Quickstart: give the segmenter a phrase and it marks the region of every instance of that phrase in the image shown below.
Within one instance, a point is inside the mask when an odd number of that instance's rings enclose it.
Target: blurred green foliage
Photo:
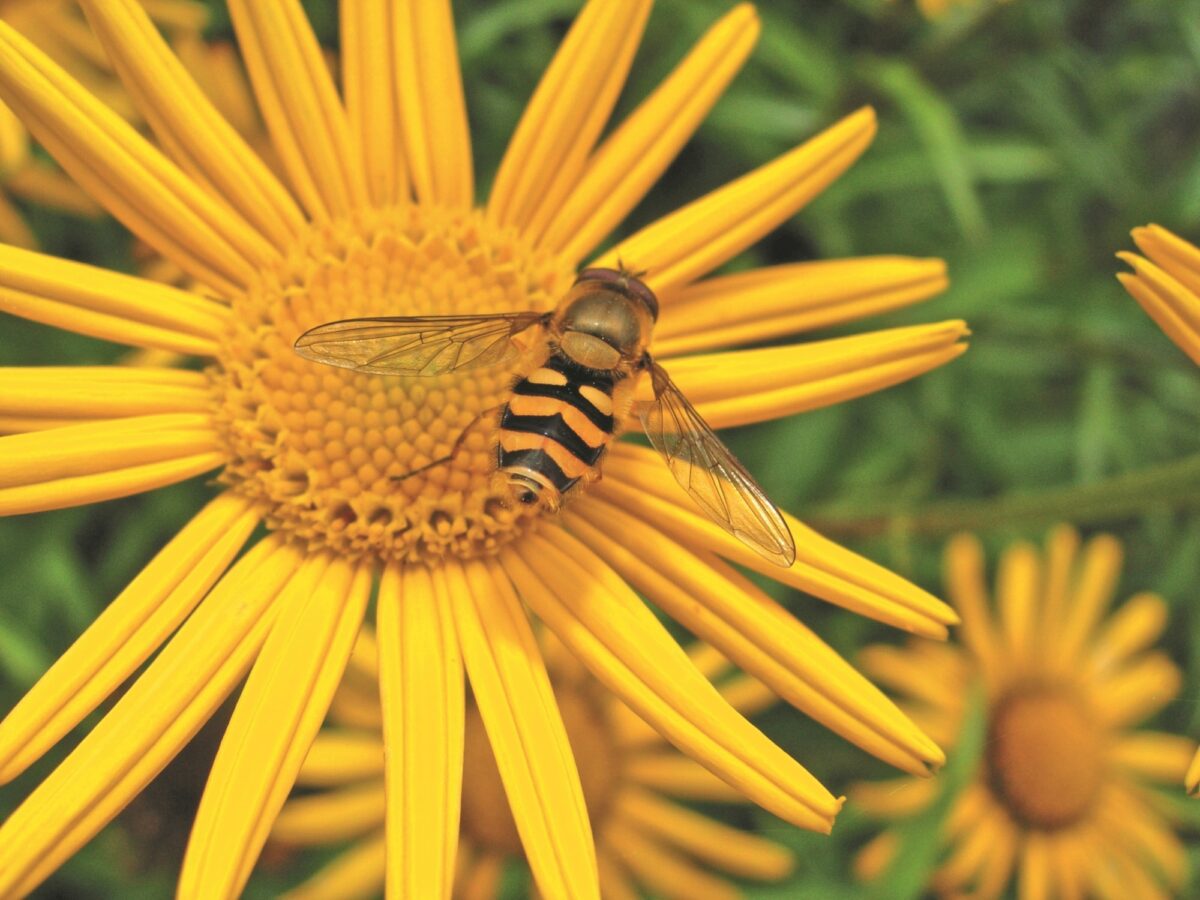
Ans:
[[[1200,590],[1200,374],[1116,284],[1114,252],[1132,247],[1128,229],[1152,221],[1200,238],[1200,0],[984,0],[930,23],[906,0],[762,0],[763,36],[755,54],[688,148],[626,225],[626,232],[776,156],[863,103],[877,107],[880,135],[862,161],[811,206],[733,264],[734,268],[814,258],[893,253],[946,258],[954,286],[927,304],[827,334],[962,317],[973,329],[971,352],[948,368],[873,397],[729,435],[730,442],[777,500],[838,539],[937,591],[941,544],[958,527],[978,530],[993,552],[1017,535],[1039,538],[1058,519],[1119,534],[1128,552],[1122,592],[1158,589],[1174,610],[1165,648],[1187,672],[1185,692],[1157,723],[1165,729],[1200,734]],[[0,707],[6,709],[212,491],[194,482],[122,501],[0,522]],[[522,108],[577,7],[579,0],[455,0],[480,188],[485,192]],[[168,897],[215,737],[202,738],[151,792],[47,884],[44,897]],[[801,865],[787,884],[745,888],[751,898],[842,898],[863,896],[848,879],[849,858],[873,827],[848,810],[831,839],[802,834],[750,811],[715,811],[795,847]],[[730,3],[723,0],[658,0],[617,117],[644,96]],[[858,776],[887,774],[884,766],[790,711],[779,708],[763,718],[763,726],[837,792]],[[0,330],[0,363],[18,365],[110,362],[122,349],[7,318]],[[128,238],[112,222],[84,223],[30,210],[36,228],[48,251],[128,270]],[[888,630],[798,595],[776,591],[813,627],[847,655],[870,640],[897,640]],[[910,854],[892,874],[888,897],[916,897],[935,856],[928,849],[941,805],[905,833]],[[251,896],[270,897],[315,862],[270,867],[253,882]],[[334,0],[307,0],[323,42],[337,46]],[[2,815],[51,768],[53,757],[0,794]],[[1190,829],[1200,824],[1200,806],[1179,800],[1171,804]],[[966,751],[945,777],[962,778],[973,760]],[[215,2],[214,34],[229,35],[228,18]]]

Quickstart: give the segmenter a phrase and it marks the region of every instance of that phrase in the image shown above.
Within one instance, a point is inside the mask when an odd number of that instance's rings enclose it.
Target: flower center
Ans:
[[[1074,824],[1087,813],[1103,780],[1105,767],[1105,732],[1081,697],[1069,688],[1037,685],[1013,690],[997,704],[990,723],[986,764],[994,791],[1016,820],[1034,829],[1055,830]]]
[[[447,555],[470,557],[491,552],[528,525],[535,511],[510,509],[492,486],[494,413],[505,400],[513,379],[528,363],[420,377],[366,375],[305,360],[293,352],[293,342],[305,330],[330,321],[357,317],[463,315],[551,309],[570,283],[571,273],[557,258],[529,248],[515,231],[494,229],[478,213],[407,207],[357,213],[353,218],[313,226],[275,270],[262,271],[256,284],[233,301],[233,327],[210,374],[218,404],[217,420],[230,456],[223,478],[233,489],[260,502],[269,528],[287,531],[313,548],[427,562]],[[401,477],[449,453],[465,429],[469,429],[454,458],[406,478]]]
[[[465,724],[462,823],[462,831],[482,847],[506,854],[521,855],[523,850],[490,744],[477,708],[469,704]],[[599,700],[578,687],[558,687],[556,691],[556,699],[578,768],[585,801],[594,830],[598,829],[611,807],[620,782],[620,758]]]

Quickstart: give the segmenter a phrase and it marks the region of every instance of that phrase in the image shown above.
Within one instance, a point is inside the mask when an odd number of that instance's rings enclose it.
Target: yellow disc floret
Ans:
[[[233,327],[210,374],[218,406],[217,418],[231,458],[222,478],[235,490],[260,502],[268,527],[288,532],[311,547],[414,561],[489,553],[519,532],[535,512],[510,509],[492,486],[494,409],[504,402],[517,373],[527,364],[410,378],[361,374],[304,360],[293,351],[293,342],[303,331],[326,322],[355,317],[464,315],[552,309],[572,277],[560,260],[529,248],[514,231],[493,229],[480,214],[406,206],[313,226],[277,268],[262,272],[253,288],[233,300]],[[470,428],[460,450],[450,461],[402,479],[398,478],[448,453],[460,434]]]

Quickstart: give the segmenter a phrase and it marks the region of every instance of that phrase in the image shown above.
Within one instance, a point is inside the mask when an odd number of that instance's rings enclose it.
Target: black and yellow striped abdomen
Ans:
[[[613,390],[618,374],[581,367],[562,354],[555,351],[543,366],[517,383],[500,419],[498,438],[498,468],[502,472],[523,477],[535,477],[537,481],[553,486],[562,496],[581,479],[586,479],[594,473],[614,433]]]

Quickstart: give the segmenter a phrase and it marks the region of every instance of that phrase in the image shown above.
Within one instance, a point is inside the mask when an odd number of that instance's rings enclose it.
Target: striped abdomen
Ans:
[[[552,487],[559,497],[594,472],[613,435],[613,389],[617,375],[613,373],[584,369],[559,353],[554,353],[544,366],[517,383],[501,417],[498,438],[498,468],[513,481],[526,485],[530,479],[543,487]],[[548,497],[551,506],[557,506],[557,497]]]

